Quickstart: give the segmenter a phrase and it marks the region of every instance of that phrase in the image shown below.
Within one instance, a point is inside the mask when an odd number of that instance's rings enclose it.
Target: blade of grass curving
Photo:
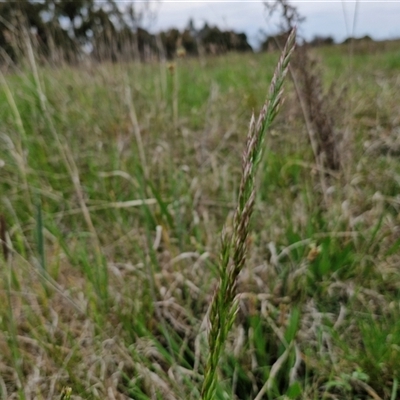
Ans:
[[[42,286],[48,295],[48,289],[45,278],[47,273],[46,266],[45,246],[44,241],[43,232],[43,228],[42,205],[40,199],[36,199],[36,213],[35,217],[36,221],[36,238],[37,250],[39,257],[39,272],[41,276]]]
[[[293,29],[282,52],[272,79],[267,99],[256,121],[253,113],[251,118],[245,151],[242,160],[242,177],[239,191],[238,202],[231,231],[225,226],[222,233],[222,241],[220,253],[219,274],[219,285],[212,301],[209,318],[211,327],[208,335],[209,353],[206,363],[204,377],[201,390],[201,399],[206,400],[214,399],[217,385],[216,373],[219,360],[226,340],[235,318],[237,310],[236,291],[236,280],[245,263],[246,257],[250,218],[253,212],[255,197],[255,180],[257,169],[262,157],[262,148],[266,132],[277,114],[282,103],[283,83],[288,70],[290,58],[295,46],[296,31]]]
[[[54,123],[54,119],[52,115],[52,111],[50,107],[40,79],[38,70],[29,34],[24,31],[25,39],[29,62],[31,67],[34,79],[42,113],[44,118],[57,146],[66,168],[69,174],[74,187],[79,204],[81,208],[83,217],[91,234],[94,252],[95,252],[96,262],[100,269],[104,262],[100,241],[87,206],[79,172],[72,152],[67,142],[58,132]]]
[[[8,259],[9,253],[7,244],[6,231],[7,233],[6,220],[3,214],[0,214],[0,238],[2,250],[3,258],[4,256],[4,261],[7,261]]]
[[[36,232],[37,248],[39,256],[39,264],[41,268],[41,272],[45,274],[46,268],[45,253],[44,244],[43,231],[43,227],[42,208],[40,200],[37,200],[36,205]]]
[[[393,380],[393,386],[391,396],[391,400],[395,400],[397,397],[398,381],[397,377],[396,379],[395,377]]]

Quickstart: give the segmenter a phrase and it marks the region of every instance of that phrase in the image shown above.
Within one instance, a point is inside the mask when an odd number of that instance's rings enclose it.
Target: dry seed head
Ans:
[[[176,52],[178,58],[184,58],[186,55],[186,49],[182,46],[178,48]]]
[[[171,62],[167,64],[167,68],[168,70],[171,74],[172,75],[174,74],[176,66],[174,62]]]
[[[314,242],[313,244],[310,245],[310,249],[308,254],[307,256],[307,260],[311,262],[315,260],[321,252],[321,246],[316,246]]]

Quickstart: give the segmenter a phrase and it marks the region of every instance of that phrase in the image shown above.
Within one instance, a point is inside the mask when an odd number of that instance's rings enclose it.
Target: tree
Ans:
[[[200,31],[199,36],[201,42],[205,49],[207,53],[214,54],[219,54],[224,53],[228,51],[252,51],[251,47],[247,41],[247,36],[243,33],[238,34],[232,31],[222,31],[216,27],[210,27],[206,22],[204,26]]]
[[[25,26],[30,33],[34,33],[42,52],[48,56],[56,48],[62,51],[64,57],[71,60],[73,53],[80,53],[85,48],[90,48],[95,56],[102,59],[106,57],[115,60],[120,50],[125,47],[123,43],[125,39],[131,43],[142,19],[144,14],[136,13],[133,3],[128,7],[126,13],[119,8],[115,0],[105,0],[100,3],[95,0],[46,0],[42,1],[28,0],[20,0],[16,1],[0,1],[0,45],[11,58],[16,59],[18,44],[16,37],[21,36],[21,26]]]

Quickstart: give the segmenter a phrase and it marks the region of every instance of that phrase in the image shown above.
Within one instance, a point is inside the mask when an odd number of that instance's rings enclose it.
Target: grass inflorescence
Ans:
[[[209,355],[207,361],[201,395],[203,399],[208,400],[213,399],[215,395],[216,377],[217,368],[221,353],[237,312],[238,305],[235,300],[237,280],[239,274],[244,266],[246,258],[250,219],[254,209],[256,172],[261,160],[265,135],[278,112],[282,99],[282,90],[283,82],[287,72],[291,55],[294,49],[295,41],[295,30],[293,30],[281,55],[273,76],[268,97],[256,121],[253,113],[251,119],[246,146],[242,159],[242,176],[239,190],[238,201],[233,220],[232,232],[228,232],[229,227],[225,227],[222,233],[222,239],[220,260],[218,265],[220,278],[219,285],[211,305],[210,316],[211,329],[208,336],[209,348]]]

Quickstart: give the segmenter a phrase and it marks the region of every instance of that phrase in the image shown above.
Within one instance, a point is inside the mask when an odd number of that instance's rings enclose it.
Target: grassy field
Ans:
[[[275,54],[230,54],[219,58],[179,59],[174,64],[107,64],[52,68],[27,61],[26,67],[3,73],[0,83],[0,209],[7,246],[0,257],[0,399],[56,399],[64,386],[72,387],[72,399],[199,399],[207,351],[207,314],[217,283],[221,231],[225,221],[231,222],[239,190],[242,157],[252,109],[261,109],[279,56]],[[323,171],[316,164],[299,101],[290,78],[285,84],[285,103],[268,134],[257,180],[257,192],[246,266],[238,278],[239,311],[221,360],[216,399],[399,399],[400,353],[400,121],[399,41],[351,52],[347,45],[315,49],[326,95],[325,102],[334,123],[340,150],[341,170],[330,173]]]

